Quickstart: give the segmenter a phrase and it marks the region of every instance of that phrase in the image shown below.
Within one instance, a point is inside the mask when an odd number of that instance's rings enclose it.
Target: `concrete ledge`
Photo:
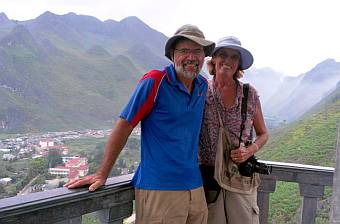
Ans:
[[[119,214],[124,218],[132,214],[132,202],[134,199],[134,190],[130,183],[132,176],[132,174],[108,179],[106,186],[103,187],[94,192],[88,192],[87,188],[82,188],[71,190],[66,189],[68,188],[60,188],[48,191],[8,198],[0,200],[0,224],[11,224],[16,223],[21,224],[32,223],[53,223],[60,222],[66,219],[71,219],[79,217],[85,214],[122,205],[125,205],[130,202],[131,209],[126,209],[126,214],[122,210]],[[118,219],[121,217],[115,217]]]
[[[102,223],[122,223],[123,219],[131,215],[133,211],[134,189],[130,184],[133,174],[129,175],[121,176],[108,179],[106,186],[94,192],[88,192],[87,188],[82,188],[71,190],[64,188],[60,188],[48,191],[8,198],[0,200],[0,224],[34,224],[38,223],[73,224],[80,224],[82,215],[96,211]],[[303,203],[302,217],[309,217],[303,219],[303,223],[309,222],[313,224],[316,212],[316,203],[318,198],[323,195],[324,186],[332,186],[333,182],[334,168],[303,165],[299,164],[282,163],[267,161],[261,161],[265,162],[273,167],[271,175],[261,175],[262,183],[258,190],[258,203],[260,207],[260,219],[262,224],[267,223],[270,193],[275,193],[276,183],[278,181],[294,182],[299,184]]]

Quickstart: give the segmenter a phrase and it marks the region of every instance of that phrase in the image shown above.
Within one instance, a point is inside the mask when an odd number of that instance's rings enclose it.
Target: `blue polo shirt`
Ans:
[[[168,65],[163,72],[154,70],[145,75],[140,81],[135,91],[120,116],[122,118],[126,120],[134,127],[141,121],[141,161],[132,181],[133,185],[137,188],[153,190],[187,190],[196,188],[202,186],[202,182],[198,165],[198,144],[205,99],[207,88],[207,83],[206,79],[199,75],[194,81],[194,87],[191,95],[183,84],[177,80],[173,65]]]

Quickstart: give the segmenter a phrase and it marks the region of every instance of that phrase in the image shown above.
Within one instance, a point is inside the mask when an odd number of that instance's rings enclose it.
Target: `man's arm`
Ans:
[[[93,191],[97,189],[101,186],[104,185],[115,162],[124,146],[125,146],[127,140],[133,129],[133,128],[127,121],[123,119],[119,119],[116,125],[112,131],[108,140],[106,144],[103,159],[100,167],[96,172],[96,173],[77,180],[73,180],[64,186],[70,189],[73,188],[81,187],[85,185],[89,185],[89,191]]]

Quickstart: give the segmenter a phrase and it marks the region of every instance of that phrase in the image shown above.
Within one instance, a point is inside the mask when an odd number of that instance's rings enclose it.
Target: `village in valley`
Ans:
[[[24,194],[53,189],[61,186],[70,180],[83,177],[89,173],[89,167],[88,158],[71,152],[67,145],[65,145],[65,141],[86,139],[93,138],[103,139],[109,135],[112,130],[86,130],[82,131],[50,132],[44,134],[31,134],[17,135],[14,137],[0,140],[0,162],[5,169],[0,167],[0,198],[5,197],[14,196],[13,191],[17,194]],[[19,171],[9,167],[13,164],[20,162],[29,162]],[[45,173],[41,172],[42,168],[38,165],[40,160],[41,162],[44,157],[48,163]],[[122,175],[133,171],[125,167],[119,170],[118,174]],[[140,136],[140,128],[135,128],[131,136]],[[12,185],[11,193],[7,194],[3,189],[7,189]],[[37,181],[40,176],[44,176],[43,181]],[[12,171],[10,174],[8,170]]]

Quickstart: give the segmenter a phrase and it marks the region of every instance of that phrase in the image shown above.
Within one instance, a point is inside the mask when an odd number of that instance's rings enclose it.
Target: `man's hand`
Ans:
[[[64,187],[71,189],[84,186],[87,185],[91,185],[89,186],[89,190],[90,192],[94,191],[105,184],[106,180],[106,178],[101,176],[102,175],[94,174],[92,175],[86,176],[80,179],[74,180],[71,181],[64,185]]]

